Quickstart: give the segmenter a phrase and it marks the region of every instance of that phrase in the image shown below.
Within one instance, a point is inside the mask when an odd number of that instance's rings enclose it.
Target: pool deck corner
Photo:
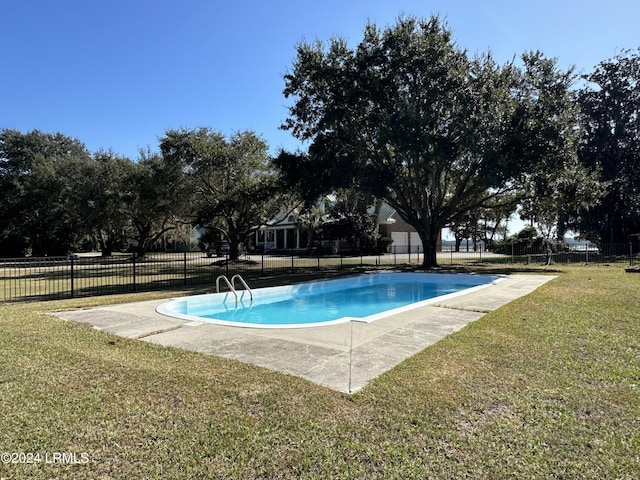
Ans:
[[[374,378],[449,334],[480,318],[485,314],[529,293],[556,277],[549,275],[511,275],[491,285],[432,304],[367,323],[355,321],[341,324],[297,329],[259,329],[195,323],[162,315],[154,309],[168,299],[115,305],[54,313],[65,320],[91,324],[94,328],[125,337],[232,359],[298,376],[341,392],[352,393],[359,390]]]

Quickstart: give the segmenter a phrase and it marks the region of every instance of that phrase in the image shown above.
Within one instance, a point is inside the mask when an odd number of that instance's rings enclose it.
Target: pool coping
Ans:
[[[79,310],[55,312],[56,316],[66,320],[91,324],[95,328],[120,336],[236,360],[297,376],[341,392],[352,393],[359,390],[376,377],[432,344],[492,311],[532,291],[556,277],[552,275],[507,275],[500,281],[426,305],[367,323],[354,321],[345,323],[297,329],[257,329],[197,323],[165,316],[156,312],[155,308],[168,300],[164,299],[98,307]]]

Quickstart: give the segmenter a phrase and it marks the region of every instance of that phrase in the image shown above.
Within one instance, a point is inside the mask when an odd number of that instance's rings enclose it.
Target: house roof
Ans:
[[[283,210],[276,215],[270,220],[266,222],[266,226],[273,227],[277,226],[280,227],[294,225],[298,221],[299,209],[296,208],[292,210]],[[385,202],[382,202],[378,217],[378,224],[385,225],[394,224],[396,221],[396,210]],[[375,212],[375,204],[367,209],[367,213],[372,216]],[[335,195],[327,195],[325,198],[330,202],[335,201]]]
[[[396,220],[393,218],[396,213],[395,209],[385,202],[383,202],[380,208],[378,219],[378,223],[381,225],[393,224]],[[372,216],[375,212],[375,206],[371,206],[367,211]]]
[[[268,226],[274,226],[291,225],[295,224],[298,214],[297,209],[292,210],[285,210],[280,212],[265,224]]]

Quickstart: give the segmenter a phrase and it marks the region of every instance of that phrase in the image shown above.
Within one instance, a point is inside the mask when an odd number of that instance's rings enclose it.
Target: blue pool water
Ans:
[[[431,303],[445,295],[450,295],[475,287],[487,285],[496,280],[496,276],[420,273],[374,273],[340,279],[253,290],[253,301],[246,292],[238,291],[238,300],[229,292],[188,297],[173,300],[158,306],[157,311],[163,314],[187,320],[237,326],[265,328],[294,328],[325,325],[357,319],[361,321],[371,321],[396,313]]]

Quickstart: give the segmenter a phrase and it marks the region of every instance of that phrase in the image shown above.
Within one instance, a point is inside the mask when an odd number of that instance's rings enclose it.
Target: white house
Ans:
[[[298,210],[282,212],[276,216],[264,226],[256,231],[255,243],[257,248],[264,248],[265,253],[274,250],[295,250],[308,248],[309,242],[309,231],[303,225]],[[392,241],[391,249],[396,253],[423,252],[422,243],[415,229],[404,221],[392,207],[383,202],[378,217],[378,224],[379,234],[384,237],[389,237]],[[318,207],[320,214],[324,213],[326,207],[336,203],[335,196],[329,195]],[[340,246],[336,240],[332,246],[337,250]],[[369,207],[369,213],[374,214],[375,207]]]

